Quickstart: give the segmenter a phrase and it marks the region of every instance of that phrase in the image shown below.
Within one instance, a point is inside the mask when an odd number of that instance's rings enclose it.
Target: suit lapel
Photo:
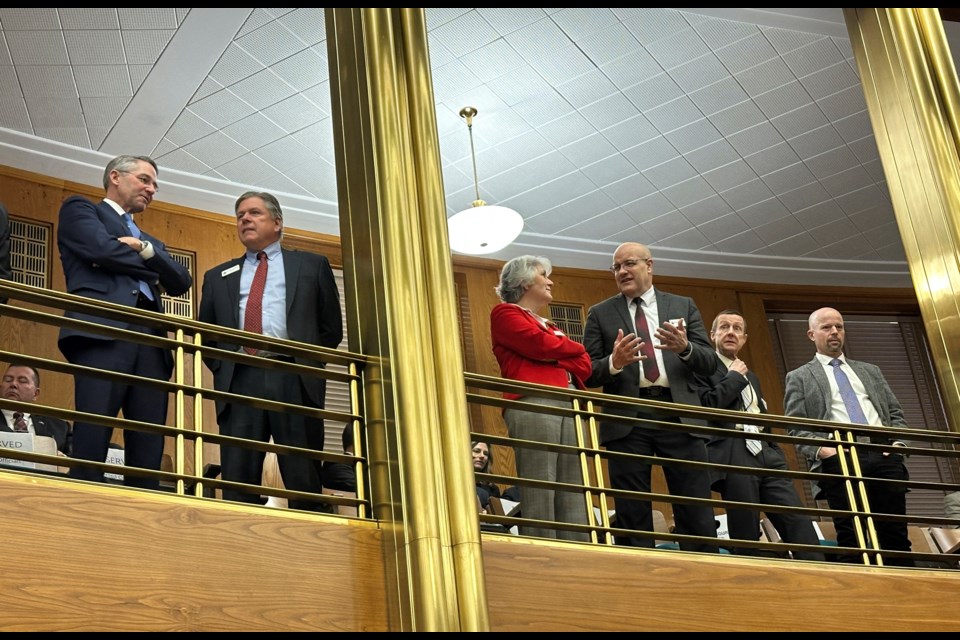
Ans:
[[[235,266],[240,267],[227,275],[223,276],[233,321],[232,328],[240,328],[239,313],[240,283],[242,270],[245,266],[245,261],[246,253],[244,255],[230,263],[224,271],[229,271]]]
[[[298,279],[298,274],[301,264],[301,257],[299,252],[282,249],[282,253],[284,269],[287,317],[290,318],[292,304],[295,298],[296,286]]]
[[[868,398],[880,416],[884,424],[888,424],[888,418],[881,413],[883,410],[880,405],[881,404],[874,400],[881,397],[877,380],[870,369],[864,366],[861,362],[847,358],[846,362],[854,371],[864,386]]]
[[[625,330],[624,333],[636,333],[636,328],[635,319],[629,316],[629,302],[625,296],[621,293],[615,298],[614,306],[623,324]]]

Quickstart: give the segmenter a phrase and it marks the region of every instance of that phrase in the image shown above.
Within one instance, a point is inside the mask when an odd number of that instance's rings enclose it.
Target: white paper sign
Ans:
[[[8,449],[12,449],[24,452],[34,452],[33,438],[33,434],[29,433],[5,432],[0,432],[0,447]],[[22,468],[35,469],[36,463],[4,457],[0,457],[0,464]]]
[[[125,464],[125,455],[123,449],[109,448],[105,462],[109,464],[119,465],[121,466]],[[123,474],[109,473],[105,473],[104,476],[107,479],[116,480],[122,482],[124,478]]]

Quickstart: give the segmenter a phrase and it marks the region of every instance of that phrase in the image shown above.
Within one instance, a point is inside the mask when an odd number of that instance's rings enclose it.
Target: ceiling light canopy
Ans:
[[[494,253],[505,248],[515,240],[523,229],[523,218],[518,212],[503,206],[488,205],[480,198],[475,151],[472,130],[473,117],[477,115],[477,109],[468,106],[460,110],[459,115],[466,120],[470,138],[476,198],[471,207],[455,214],[448,219],[449,242],[452,250],[462,254],[479,255]]]

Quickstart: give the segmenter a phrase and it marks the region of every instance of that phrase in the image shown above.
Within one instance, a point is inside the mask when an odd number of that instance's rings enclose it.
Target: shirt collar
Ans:
[[[280,241],[278,240],[263,249],[267,256],[268,261],[271,261],[281,254],[281,248]],[[258,252],[252,252],[248,250],[245,254],[246,259],[251,262],[257,262],[257,256]]]
[[[655,291],[653,285],[649,289],[637,297],[643,300],[643,302],[646,307],[650,307],[655,301]],[[636,304],[636,298],[628,299],[628,303],[632,304]]]
[[[831,366],[830,363],[835,358],[818,352],[816,355],[817,360],[824,366]],[[837,357],[843,364],[847,364],[845,358],[846,357],[842,354]]]
[[[104,198],[104,202],[108,204],[115,212],[122,216],[126,214],[127,212],[123,210],[121,206],[115,202],[107,198]]]
[[[732,365],[733,361],[720,352],[716,351],[717,355],[729,371],[731,365]]]

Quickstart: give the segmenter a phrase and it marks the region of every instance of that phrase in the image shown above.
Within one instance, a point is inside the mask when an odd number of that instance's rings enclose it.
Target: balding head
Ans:
[[[837,310],[829,307],[824,307],[813,312],[809,318],[807,335],[816,345],[818,353],[832,357],[842,356],[845,339],[845,330],[842,316]]]
[[[648,290],[652,285],[652,270],[653,260],[648,247],[639,243],[628,242],[620,245],[614,253],[612,271],[621,292],[624,296],[630,299],[636,298]]]

